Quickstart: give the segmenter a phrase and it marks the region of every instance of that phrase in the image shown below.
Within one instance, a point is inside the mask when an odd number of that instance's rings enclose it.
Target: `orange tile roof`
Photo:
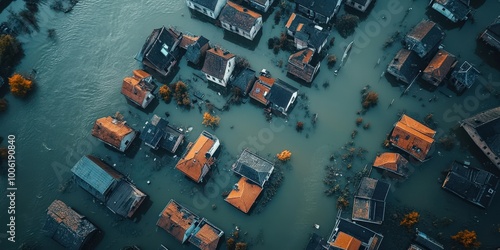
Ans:
[[[303,23],[299,23],[297,27],[296,31],[301,31],[304,25]]]
[[[455,56],[443,50],[439,50],[439,51],[424,70],[423,74],[423,78],[427,80],[432,77],[436,79],[440,82],[443,81],[446,76],[451,69],[455,65],[457,61]]]
[[[382,153],[381,155],[377,156],[372,166],[381,167],[395,171],[397,171],[398,167],[397,161],[400,156],[399,154],[395,153]]]
[[[135,131],[127,125],[125,121],[119,121],[115,119],[110,116],[97,119],[92,130],[92,136],[93,136],[119,149],[121,145],[121,142],[125,136]]]
[[[400,120],[395,126],[391,135],[390,140],[392,144],[408,153],[416,158],[421,161],[425,160],[426,157],[434,141],[433,138],[436,132],[413,119],[405,115],[403,115]]]
[[[223,49],[214,47],[214,48],[209,49],[207,52],[216,55],[225,59],[226,60],[228,60],[234,57],[235,57],[235,55],[224,50]]]
[[[296,14],[294,13],[292,13],[287,22],[285,26],[288,30],[289,29],[292,23],[296,16]]]
[[[164,209],[160,215],[160,217],[157,222],[156,225],[162,228],[166,231],[174,236],[178,240],[181,242],[184,242],[184,237],[187,231],[192,225],[196,220],[196,216],[185,209],[177,203],[175,201],[171,200]]]
[[[141,79],[143,79],[151,76],[150,74],[142,70],[138,69],[134,70],[133,71],[133,75],[138,78]]]
[[[370,213],[371,201],[367,199],[357,199],[355,198],[353,203],[353,213],[352,217],[355,218],[367,220],[370,220]]]
[[[127,77],[123,79],[123,82],[121,92],[124,95],[132,101],[141,107],[144,100],[150,91],[147,89],[142,87],[140,83],[140,79],[133,77]]]
[[[206,136],[202,132],[194,144],[190,143],[188,146],[188,151],[184,157],[177,162],[176,168],[182,172],[187,176],[196,182],[200,182],[203,174],[203,169],[205,165],[209,167],[213,164],[213,157],[206,158],[205,154],[214,146],[215,142],[214,140]]]
[[[194,44],[199,38],[199,36],[192,36],[184,34],[183,35],[181,41],[179,44],[179,47],[186,49],[189,45]]]
[[[302,50],[295,53],[290,56],[290,59],[296,59],[301,61],[302,63],[307,64],[310,62],[315,51],[309,48],[308,49]]]
[[[266,93],[266,95],[269,94],[271,88],[263,84],[257,80],[254,85],[250,93],[249,92],[250,97],[251,97],[256,100],[265,105],[266,105],[270,102],[266,99],[264,94]]]
[[[360,249],[361,245],[361,241],[343,232],[339,232],[334,242],[331,243],[332,246],[345,250],[356,250]]]
[[[259,81],[263,84],[267,85],[268,87],[272,87],[273,83],[274,84],[276,80],[275,78],[272,78],[264,76],[259,76],[258,78],[258,82]]]
[[[232,7],[240,12],[244,13],[253,17],[254,18],[258,18],[262,17],[259,13],[252,11],[237,4],[230,1],[227,1],[227,5],[231,6]]]
[[[202,250],[215,250],[217,247],[219,239],[220,238],[218,232],[213,227],[208,224],[206,224],[201,227],[201,229],[194,235],[201,241],[199,247]]]
[[[230,193],[225,200],[229,203],[245,213],[249,213],[248,212],[263,189],[259,186],[251,183],[243,176],[237,183],[238,189],[233,189]]]

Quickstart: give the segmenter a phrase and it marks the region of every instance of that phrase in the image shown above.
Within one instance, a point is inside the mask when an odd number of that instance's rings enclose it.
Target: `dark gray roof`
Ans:
[[[232,169],[234,172],[245,177],[259,186],[263,187],[266,181],[268,180],[274,169],[274,164],[271,162],[246,149],[244,149],[237,161],[233,164]]]
[[[338,218],[335,226],[330,237],[327,243],[334,242],[339,232],[343,232],[361,241],[362,243],[360,250],[377,250],[380,246],[383,239],[382,235],[370,229],[358,224],[352,222],[346,219],[342,218]],[[331,247],[327,249],[336,249]],[[372,244],[371,248],[368,244]]]
[[[466,61],[464,61],[459,68],[455,68],[451,73],[451,77],[460,83],[464,84],[467,88],[471,87],[474,83],[479,75],[479,71],[472,66],[471,64]]]
[[[377,180],[372,178],[364,177],[361,181],[356,194],[354,198],[353,211],[353,220],[359,220],[379,224],[383,222],[385,213],[385,202],[390,186],[390,184]]]
[[[209,41],[209,40],[202,36],[200,36],[196,42],[192,44],[187,47],[185,56],[187,61],[189,61],[196,64],[198,63],[202,55],[202,53],[201,49],[210,42]]]
[[[295,14],[295,17],[291,23],[288,29],[293,33],[296,38],[307,42],[309,47],[313,48],[318,52],[324,42],[328,39],[329,33],[326,29],[321,29],[321,27],[317,27],[315,23],[308,19],[298,14]],[[299,24],[302,24],[301,30],[297,31]]]
[[[197,4],[202,6],[210,10],[214,11],[218,1],[220,0],[188,0],[190,1]]]
[[[147,196],[130,183],[122,179],[113,190],[106,203],[106,205],[109,209],[115,213],[124,217],[132,217],[133,213]]]
[[[307,247],[306,245],[306,250],[322,250],[326,249],[323,247],[328,244],[326,242],[322,237],[315,233],[312,233],[309,240]]]
[[[448,10],[455,15],[458,20],[465,20],[466,16],[470,13],[471,9],[471,8],[468,1],[460,0],[436,0],[434,1],[442,5]]]
[[[429,20],[423,20],[419,23],[406,35],[405,40],[408,49],[416,52],[420,57],[424,57],[428,55],[430,51],[437,50],[440,43],[444,37],[444,33],[439,26],[435,23]]]
[[[229,60],[235,56],[228,52],[220,52],[223,51],[219,48],[214,48],[207,51],[205,59],[202,70],[202,72],[210,75],[215,77],[219,79],[223,78],[227,68]]]
[[[485,208],[489,206],[496,192],[499,181],[498,177],[484,170],[464,165],[458,162],[453,162],[451,168],[451,169],[442,185],[443,188],[472,203]]]
[[[230,24],[238,28],[247,32],[250,32],[256,21],[258,17],[255,16],[248,13],[250,10],[243,8],[243,12],[237,9],[228,3],[222,10],[219,16],[219,20]]]
[[[182,133],[169,125],[168,121],[156,115],[154,115],[150,122],[146,124],[140,136],[141,140],[142,140],[149,146],[155,149],[161,147],[175,154],[177,147],[185,136]]]
[[[388,73],[393,73],[394,72],[403,76],[407,79],[407,83],[410,83],[418,74],[422,67],[423,62],[421,58],[413,51],[405,49],[401,49],[395,56],[391,62],[388,67]]]
[[[235,77],[236,78],[229,83],[232,85],[240,89],[241,90],[243,95],[245,96],[247,95],[249,90],[252,88],[253,84],[256,80],[255,71],[249,68],[246,68],[239,72],[239,74]]]
[[[354,2],[360,5],[365,6],[365,4],[369,1],[367,0],[352,0],[352,2]]]
[[[69,207],[63,202],[55,199],[47,209],[47,217],[43,229],[44,233],[51,238],[67,249],[85,249],[87,243],[90,242],[92,237],[98,230],[90,221]]]
[[[277,79],[275,83],[271,86],[270,92],[266,97],[272,104],[278,107],[285,108],[288,104],[294,93],[298,91],[298,89],[281,80],[282,79]]]
[[[296,3],[305,7],[315,12],[327,17],[330,17],[334,12],[336,1],[330,0],[295,0]]]
[[[75,165],[71,170],[75,176],[79,178],[83,182],[78,182],[80,186],[89,192],[93,195],[101,200],[105,199],[107,194],[110,190],[118,181],[122,176],[122,175],[98,159],[92,156],[83,156]]]
[[[154,29],[150,36],[149,36],[140,53],[138,54],[142,55],[142,62],[147,61],[154,66],[156,70],[165,71],[173,61],[177,60],[179,53],[176,43],[178,41],[182,38],[182,34],[173,32],[173,30],[163,27],[159,29]]]
[[[356,196],[359,197],[368,198],[374,200],[385,201],[386,198],[390,187],[390,184],[384,182],[376,179],[365,177],[361,180],[361,182],[358,188]]]

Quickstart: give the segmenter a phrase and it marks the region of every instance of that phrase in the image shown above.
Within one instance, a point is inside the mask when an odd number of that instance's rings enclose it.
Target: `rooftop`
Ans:
[[[246,68],[239,72],[239,73],[230,83],[230,84],[239,89],[240,89],[243,96],[246,96],[253,86],[254,83],[256,79],[255,72],[255,71],[249,68]]]
[[[93,127],[92,132],[92,136],[93,136],[101,140],[118,149],[120,149],[122,144],[122,140],[128,135],[136,132],[132,128],[127,125],[125,121],[110,116],[97,119]]]
[[[190,1],[197,4],[202,6],[210,10],[214,11],[216,6],[219,1],[220,0],[188,0]]]
[[[442,250],[444,249],[443,245],[439,243],[435,240],[431,238],[424,233],[420,231],[417,229],[416,237],[415,238],[415,242],[429,250]]]
[[[199,220],[198,216],[197,216],[187,209],[172,199],[166,206],[161,213],[156,225],[169,233],[175,237],[179,241],[183,243],[189,238],[190,231],[194,230],[196,224]]]
[[[455,56],[444,50],[439,50],[437,54],[433,58],[426,68],[424,69],[422,77],[425,80],[437,86],[442,82],[451,70],[455,65],[457,61]]]
[[[203,218],[202,221],[197,227],[194,231],[188,241],[197,247],[202,250],[216,250],[220,239],[223,234],[223,231],[209,223]]]
[[[229,203],[245,213],[248,213],[258,197],[262,190],[260,186],[253,184],[245,177],[241,177],[240,179],[233,189],[225,199]]]
[[[408,171],[407,167],[408,161],[404,157],[397,153],[391,153],[387,152],[381,154],[377,156],[373,164],[373,167],[380,168],[399,175],[402,176],[406,176]]]
[[[468,201],[474,204],[484,208],[489,206],[496,192],[496,188],[498,187],[499,179],[498,177],[484,170],[468,166],[458,162],[453,162],[451,168],[451,169],[443,183],[442,187],[447,190]]]
[[[121,92],[124,95],[136,104],[141,106],[146,98],[150,95],[152,90],[153,90],[154,86],[148,82],[151,78],[151,75],[146,72],[142,70],[133,70],[133,76],[124,78],[123,81]]]
[[[263,158],[252,152],[248,149],[244,149],[237,161],[233,164],[232,169],[234,172],[246,178],[259,186],[263,187],[267,180],[268,180],[274,169],[274,163],[271,162]]]
[[[117,214],[128,218],[132,218],[135,213],[145,199],[147,195],[138,189],[132,184],[122,179],[113,189],[111,194],[106,202],[106,206],[112,211]]]
[[[185,55],[186,60],[195,64],[199,63],[201,57],[205,55],[206,51],[210,48],[209,40],[204,37],[205,36],[199,36],[195,43],[188,45]]]
[[[459,68],[455,68],[451,74],[451,78],[455,81],[464,85],[468,88],[469,88],[473,85],[477,78],[479,74],[479,72],[473,65],[466,61],[464,61]]]
[[[263,104],[266,105],[270,102],[268,100],[266,97],[270,92],[272,84],[273,86],[274,84],[275,80],[274,78],[270,78],[263,76],[259,76],[257,80],[256,80],[252,89],[250,93],[250,97]]]
[[[338,218],[331,234],[327,242],[331,245],[336,239],[341,232],[350,236],[360,241],[361,243],[360,250],[378,250],[380,246],[383,239],[382,235],[374,231],[359,224],[355,223],[343,218]],[[339,249],[337,248],[333,248],[331,247],[327,249]]]
[[[419,23],[406,35],[405,40],[407,47],[407,49],[415,51],[421,57],[425,56],[432,50],[438,46],[444,37],[444,33],[439,26],[435,23],[429,20],[423,20]]]
[[[170,126],[168,121],[154,114],[150,122],[146,122],[146,124],[140,136],[141,140],[145,141],[145,144],[157,150],[159,147],[163,148],[174,154],[178,147],[184,138],[184,134],[177,129]]]
[[[67,249],[82,249],[86,247],[86,243],[90,242],[93,236],[98,230],[90,221],[69,207],[63,202],[59,200],[54,200],[48,208],[47,211],[47,218],[43,227],[43,231],[50,237]]]
[[[152,67],[160,73],[164,75],[167,73],[166,71],[172,63],[177,60],[178,54],[177,48],[176,44],[180,43],[182,37],[182,33],[176,32],[175,29],[162,27],[163,28],[155,29],[153,31],[146,41],[140,52],[139,51],[138,59],[148,66]]]
[[[313,61],[314,50],[309,48],[302,50],[290,55],[287,66],[287,71],[291,74],[300,78],[307,82],[312,82],[312,81],[317,70],[316,66],[317,67],[319,63],[317,60]]]
[[[467,19],[467,15],[471,12],[471,8],[469,5],[469,1],[463,0],[434,0],[435,3],[438,3],[443,6],[454,15],[457,20],[465,20]]]
[[[320,50],[328,38],[329,32],[317,25],[313,22],[307,18],[295,13],[292,13],[289,18],[285,26],[296,38],[301,40],[307,43],[309,47],[313,48],[318,51]]]
[[[206,54],[205,60],[203,65],[202,72],[217,78],[222,80],[226,72],[226,67],[228,67],[228,61],[234,57],[235,55],[216,47],[208,50]]]
[[[389,184],[372,178],[364,177],[361,181],[356,194],[355,193],[353,208],[352,219],[371,223],[380,224],[383,222],[385,213],[385,202],[390,186]]]
[[[481,38],[484,41],[488,44],[493,47],[499,52],[500,52],[500,16],[498,16],[494,22],[486,28],[486,30],[482,33]],[[0,85],[1,87],[1,82]]]
[[[399,148],[408,153],[420,161],[426,160],[428,154],[434,142],[433,138],[436,132],[415,120],[404,114],[396,124],[394,128],[390,137],[390,140],[393,145]]]
[[[360,249],[361,245],[361,241],[343,232],[339,232],[334,242],[331,242],[330,245],[339,249],[348,250],[356,250]]]
[[[188,146],[186,154],[180,159],[176,166],[176,168],[182,172],[187,176],[196,182],[201,182],[202,178],[204,177],[214,162],[213,155],[219,146],[219,141],[217,138],[206,131],[203,131],[193,145],[191,142]]]
[[[270,94],[266,97],[269,101],[271,103],[276,106],[284,109],[285,112],[288,107],[288,105],[292,98],[294,94],[294,93],[298,92],[298,89],[294,87],[280,79],[278,79],[272,86],[270,92]]]
[[[395,56],[392,60],[388,67],[388,72],[394,75],[399,78],[399,75],[404,77],[406,79],[400,79],[409,84],[419,73],[420,68],[422,61],[420,57],[413,51],[405,49],[401,49]]]
[[[244,7],[230,1],[228,1],[226,5],[222,10],[218,19],[222,22],[230,23],[233,26],[235,26],[247,32],[250,32],[252,28],[255,24],[257,19],[262,18],[260,14],[250,10]]]
[[[295,2],[298,4],[303,6],[315,12],[327,17],[330,17],[334,12],[336,2],[335,1],[325,0],[317,0],[313,1],[307,0],[296,0]]]

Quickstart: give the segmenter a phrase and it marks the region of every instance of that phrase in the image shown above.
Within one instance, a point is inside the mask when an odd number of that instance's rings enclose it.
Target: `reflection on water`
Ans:
[[[340,58],[347,44],[355,39],[351,53],[337,77],[324,63],[311,87],[301,85],[287,77],[285,69],[277,66],[280,60],[286,63],[289,53],[281,52],[276,56],[267,47],[267,40],[283,31],[284,21],[275,26],[271,17],[266,20],[260,40],[254,44],[240,46],[241,40],[198,18],[192,18],[183,0],[169,1],[80,1],[68,15],[54,14],[46,6],[41,8],[41,32],[20,38],[25,42],[26,56],[18,70],[22,73],[37,69],[37,89],[30,98],[23,100],[7,95],[9,110],[1,116],[0,129],[2,135],[15,134],[18,139],[18,203],[16,222],[19,243],[26,242],[38,245],[41,249],[58,248],[57,244],[41,234],[45,210],[54,199],[60,199],[86,216],[105,232],[97,249],[112,249],[135,244],[144,249],[154,249],[161,244],[177,250],[182,246],[165,232],[155,227],[157,216],[172,197],[229,234],[237,225],[252,249],[299,249],[305,247],[310,233],[314,231],[326,238],[332,230],[336,214],[336,198],[326,196],[323,181],[331,155],[349,141],[368,150],[364,160],[360,159],[351,168],[341,170],[347,177],[371,163],[377,153],[386,151],[381,144],[402,111],[419,120],[432,112],[439,138],[449,133],[456,138],[457,144],[450,152],[438,145],[432,159],[425,163],[412,162],[412,174],[407,181],[385,180],[391,182],[385,222],[372,228],[386,235],[381,249],[404,249],[412,234],[400,229],[398,215],[412,209],[421,212],[419,228],[448,246],[452,244],[449,236],[464,228],[476,230],[484,247],[499,246],[499,218],[500,199],[496,198],[488,209],[480,209],[441,189],[442,173],[453,159],[468,160],[476,164],[474,148],[463,136],[456,122],[466,116],[500,104],[485,86],[499,89],[498,58],[483,60],[484,54],[476,43],[476,37],[498,14],[500,3],[493,1],[484,2],[474,13],[475,19],[459,27],[446,25],[445,50],[476,65],[484,78],[483,84],[477,84],[463,95],[448,97],[437,91],[430,92],[414,85],[406,96],[400,97],[403,87],[393,84],[381,73],[401,46],[397,39],[384,50],[386,40],[396,33],[405,34],[426,15],[442,24],[443,19],[425,10],[427,2],[405,0],[392,7],[383,1],[377,1],[369,14],[364,16],[354,36],[343,39],[334,30],[335,44],[328,52]],[[194,184],[173,168],[178,158],[154,152],[138,143],[134,157],[110,149],[89,135],[94,119],[120,111],[131,126],[139,130],[153,114],[164,115],[167,111],[172,122],[185,128],[195,128],[186,137],[193,142],[204,128],[201,124],[202,115],[197,109],[187,110],[160,102],[153,112],[146,113],[128,104],[119,91],[122,79],[140,66],[133,58],[152,29],[163,25],[205,36],[213,43],[247,59],[255,70],[268,69],[273,75],[297,87],[302,95],[288,119],[274,118],[270,123],[265,120],[261,107],[251,102],[230,108],[227,112],[217,112],[221,119],[220,127],[213,132],[223,143],[218,165],[205,185]],[[134,221],[119,219],[73,183],[68,183],[71,177],[69,169],[85,154],[93,154],[106,160],[131,178],[139,188],[149,195],[150,203]],[[284,181],[274,197],[261,212],[245,215],[224,201],[220,195],[238,181],[229,169],[245,143],[257,149],[260,155],[273,159],[278,152],[288,148],[292,153],[292,160],[283,166]],[[224,99],[192,75],[198,72],[182,60],[179,71],[171,81],[182,79],[189,83],[191,91],[199,90],[216,103],[224,103]],[[367,85],[379,94],[379,104],[361,117],[372,125],[366,131],[354,124],[361,106],[361,89]],[[47,28],[55,28],[57,35],[56,42],[46,38]],[[294,129],[298,120],[306,123],[301,134]],[[309,115],[318,113],[318,123],[313,126]],[[1,249],[14,249],[2,239]],[[386,178],[376,171],[372,171],[372,177]],[[453,223],[440,223],[444,217],[452,219]],[[1,196],[0,207],[5,207],[7,200]],[[350,137],[354,129],[359,131],[354,140]],[[6,223],[5,216],[1,216],[0,224]],[[319,231],[313,228],[314,223],[320,225]],[[350,217],[350,207],[344,215]]]

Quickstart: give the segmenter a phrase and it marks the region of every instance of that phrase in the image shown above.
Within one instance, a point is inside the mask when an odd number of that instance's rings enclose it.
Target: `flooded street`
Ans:
[[[442,189],[443,173],[453,160],[467,160],[478,167],[500,175],[500,171],[489,166],[483,167],[476,157],[483,156],[458,125],[461,119],[499,105],[500,100],[485,89],[486,85],[500,91],[500,58],[485,60],[484,52],[475,39],[500,13],[500,1],[479,1],[474,12],[474,21],[468,21],[462,26],[443,25],[446,35],[443,44],[446,50],[463,60],[473,63],[482,74],[474,86],[459,97],[444,86],[431,92],[414,83],[407,95],[400,96],[405,87],[383,74],[391,60],[401,47],[400,39],[384,50],[384,43],[397,31],[401,37],[425,17],[441,23],[444,19],[426,8],[428,1],[377,1],[368,15],[363,16],[355,34],[343,39],[334,28],[329,37],[335,37],[335,44],[327,52],[341,58],[347,44],[354,40],[353,49],[336,77],[333,73],[339,64],[329,70],[325,59],[311,86],[305,86],[286,76],[286,64],[290,53],[281,51],[276,56],[267,46],[268,39],[285,31],[284,24],[289,16],[274,26],[274,12],[264,18],[263,32],[257,36],[258,41],[250,42],[227,33],[223,29],[192,16],[184,0],[154,1],[105,1],[85,0],[78,3],[69,14],[56,13],[42,3],[38,16],[41,31],[19,37],[24,45],[26,55],[16,71],[27,74],[36,69],[36,90],[27,99],[15,98],[3,86],[0,92],[9,102],[9,109],[0,115],[0,136],[16,135],[17,152],[16,245],[0,237],[0,249],[15,249],[23,243],[42,249],[60,249],[59,244],[40,233],[46,218],[46,209],[54,199],[59,199],[85,216],[104,232],[96,249],[117,249],[134,244],[143,249],[157,249],[161,243],[170,249],[196,249],[188,244],[182,245],[173,237],[155,225],[160,213],[170,199],[174,199],[223,230],[227,240],[236,225],[240,230],[240,239],[249,243],[249,249],[303,249],[314,231],[326,239],[330,235],[337,213],[337,195],[328,196],[323,192],[329,188],[323,183],[326,173],[325,167],[335,163],[331,156],[341,151],[346,143],[365,149],[364,159],[357,158],[350,169],[344,167],[337,181],[343,185],[366,166],[370,167],[377,153],[392,151],[382,146],[383,142],[402,112],[420,121],[431,113],[438,139],[449,134],[457,140],[451,151],[438,144],[432,158],[424,163],[411,161],[411,176],[405,181],[392,180],[374,169],[370,175],[391,183],[384,224],[367,226],[385,235],[381,249],[407,249],[413,234],[399,226],[400,215],[414,210],[421,214],[417,227],[442,243],[449,250],[454,243],[449,237],[462,229],[475,230],[484,249],[495,249],[500,246],[500,197],[496,197],[487,209],[477,207]],[[122,79],[143,66],[133,58],[153,29],[172,26],[180,31],[205,36],[210,42],[247,59],[255,72],[265,68],[274,76],[298,88],[300,97],[288,118],[273,117],[270,122],[266,121],[262,107],[250,101],[241,105],[232,105],[228,111],[215,111],[221,119],[219,127],[214,130],[201,125],[203,113],[196,107],[189,110],[159,101],[145,112],[129,104],[120,92]],[[91,136],[90,131],[97,118],[114,114],[120,112],[131,127],[139,131],[154,114],[164,117],[168,111],[170,122],[185,129],[192,127],[182,149],[205,129],[220,139],[222,148],[217,165],[204,185],[195,184],[174,168],[179,158],[157,153],[136,140],[126,155],[113,150]],[[115,215],[71,181],[71,168],[83,155],[91,154],[104,159],[130,178],[150,198],[135,220],[127,220]],[[244,147],[250,147],[259,154],[275,161],[277,153],[285,149],[292,151],[291,160],[277,167],[285,177],[272,200],[264,207],[257,206],[248,216],[224,201],[222,193],[230,190],[239,178],[230,171],[231,166]],[[208,88],[207,84],[193,76],[202,72],[189,66],[184,58],[179,63],[180,70],[167,83],[183,79],[189,86],[189,92],[200,91],[218,107],[224,106],[225,97]],[[379,94],[379,104],[361,115],[361,91],[366,85]],[[0,225],[8,224],[4,209],[8,203],[7,196],[0,198]],[[367,129],[355,126],[358,116],[371,126]],[[56,40],[47,38],[47,29],[56,29]],[[295,126],[299,121],[305,123],[303,132],[297,132]],[[343,212],[343,217],[351,218],[352,205]],[[314,126],[311,121],[311,114],[318,114],[318,121]],[[451,223],[441,223],[443,218],[452,219]],[[356,138],[350,137],[354,129],[358,131]],[[451,99],[439,91],[452,94]],[[0,184],[8,178],[2,174]],[[346,11],[342,6],[340,15]]]

